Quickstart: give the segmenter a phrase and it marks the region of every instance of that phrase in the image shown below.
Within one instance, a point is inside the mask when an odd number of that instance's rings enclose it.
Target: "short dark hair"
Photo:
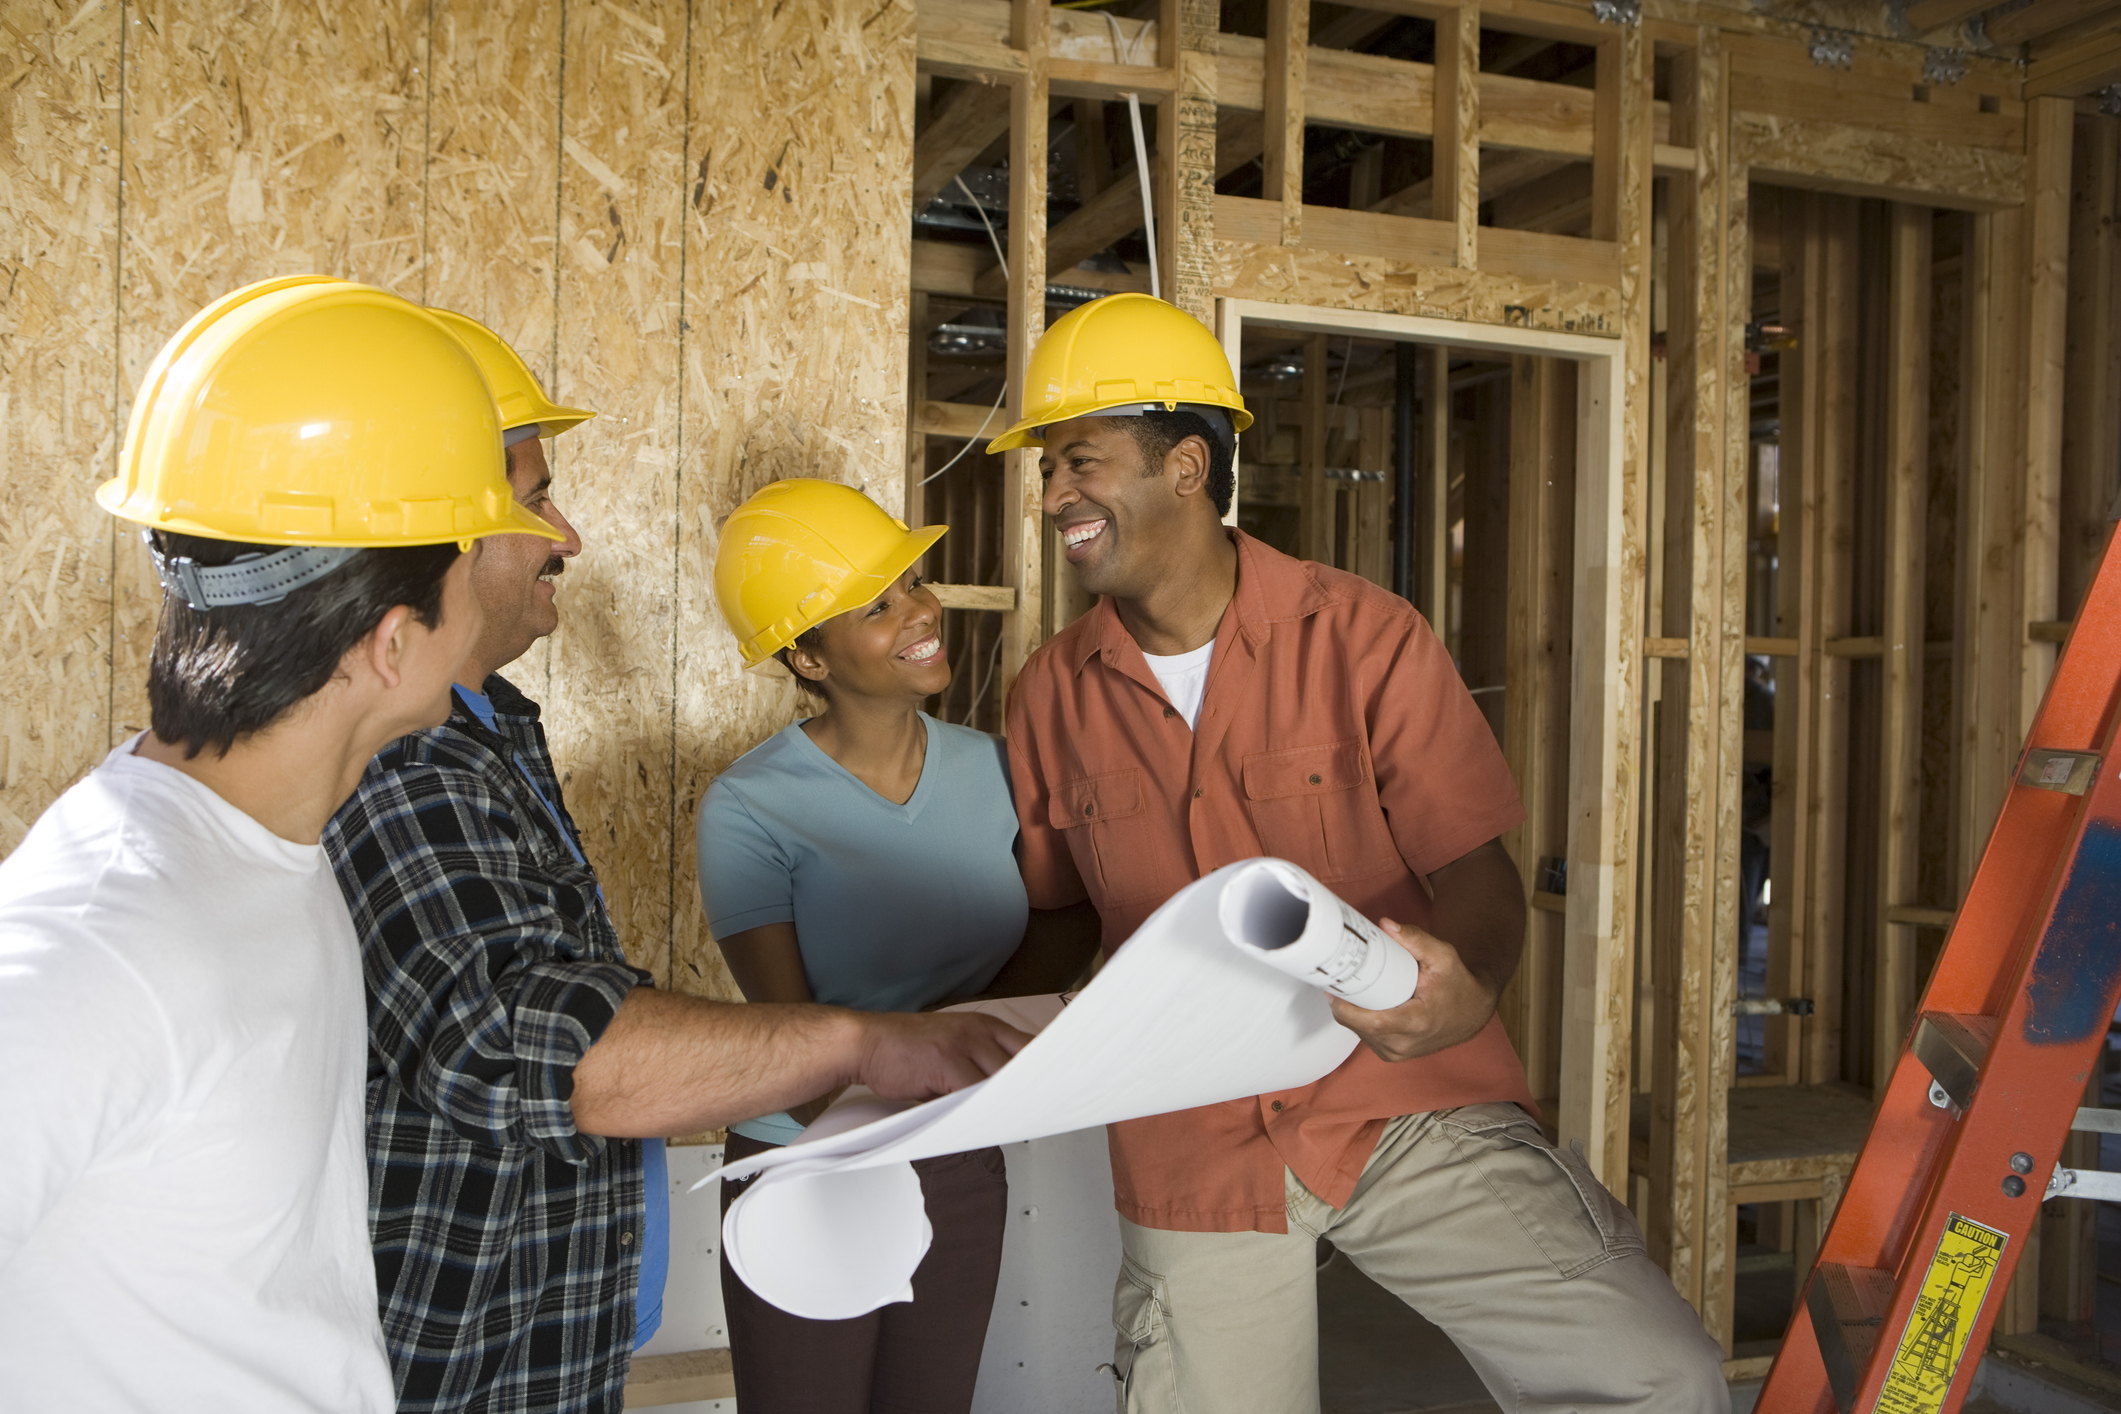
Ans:
[[[441,621],[443,579],[461,552],[454,543],[429,546],[364,549],[339,568],[273,602],[194,609],[181,594],[164,594],[150,665],[148,687],[152,730],[162,742],[183,746],[188,759],[210,748],[221,757],[240,739],[265,729],[333,679],[346,652],[367,635],[394,606],[407,605],[418,621],[432,628]],[[153,534],[161,554],[188,556],[203,566],[226,565],[245,555],[269,555],[284,547],[204,538],[159,531]]]
[[[1168,453],[1189,436],[1199,436],[1210,450],[1207,489],[1219,516],[1228,514],[1234,493],[1234,447],[1226,444],[1207,420],[1195,412],[1182,407],[1174,411],[1154,411],[1115,420],[1132,436],[1143,456],[1150,474],[1158,474]]]
[[[809,695],[825,699],[829,696],[823,683],[796,671],[790,657],[790,648],[799,647],[810,652],[816,652],[822,641],[821,629],[816,624],[794,637],[790,647],[778,651],[774,656],[789,672],[799,689]]]

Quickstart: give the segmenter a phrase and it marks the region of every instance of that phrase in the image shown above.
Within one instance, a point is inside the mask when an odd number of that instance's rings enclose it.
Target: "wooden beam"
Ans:
[[[2026,477],[2023,564],[2025,578],[2017,615],[2022,623],[2058,618],[2060,508],[2070,264],[2070,186],[2074,124],[2073,106],[2064,98],[2041,97],[2030,102],[2026,205],[2029,286],[2027,294]],[[2019,721],[2029,727],[2053,673],[2058,649],[2027,636],[2021,642]]]
[[[2115,406],[2121,385],[2121,120],[2081,118],[2073,157],[2071,259],[2064,415],[2061,515],[2062,575],[2057,608],[2073,618],[2106,547],[2117,489],[2115,469],[2121,466],[2121,418]]]
[[[1007,586],[930,583],[926,586],[932,591],[943,608],[987,612],[1010,612],[1016,608],[1018,600],[1017,591]]]
[[[727,1348],[662,1355],[633,1357],[625,1380],[624,1399],[625,1408],[654,1407],[693,1402],[734,1398],[735,1388],[731,1352]]]
[[[1575,462],[1575,366],[1562,360],[1519,355],[1511,359],[1508,586],[1503,748],[1526,809],[1526,822],[1504,838],[1534,904],[1519,971],[1506,990],[1501,1009],[1535,1096],[1550,1107],[1559,1095],[1564,898],[1541,891],[1540,860],[1567,856],[1566,805]],[[1424,568],[1417,554],[1417,583]]]
[[[1644,387],[1651,376],[1648,247],[1652,173],[1651,43],[1640,27],[1629,27],[1601,47],[1599,107],[1600,158],[1610,174],[1610,237],[1619,245],[1619,349],[1593,372],[1594,387],[1579,390],[1580,422],[1574,653],[1571,706],[1569,892],[1566,932],[1562,1083],[1557,1129],[1564,1143],[1581,1144],[1587,1164],[1611,1190],[1627,1191],[1629,1161],[1638,830],[1636,781],[1640,752],[1642,562],[1645,553],[1649,448],[1646,399],[1624,395],[1623,389]]]
[[[2027,67],[2024,90],[2027,100],[2051,96],[2073,97],[2088,94],[2103,86],[2121,80],[2121,32],[2109,32],[2046,58],[2035,59]]]
[[[1279,202],[1281,209],[1281,245],[1296,245],[1302,234],[1304,142],[1309,15],[1309,0],[1268,0],[1267,38],[1264,65],[1264,128],[1266,136],[1263,194],[1266,200]]]
[[[1742,454],[1728,466],[1726,266],[1734,236],[1727,219],[1722,155],[1726,94],[1718,31],[1703,26],[1695,48],[1673,56],[1671,74],[1675,125],[1698,141],[1705,160],[1692,179],[1675,182],[1668,196],[1670,230],[1665,291],[1668,331],[1661,631],[1682,643],[1685,657],[1665,662],[1657,722],[1651,932],[1654,1005],[1648,1225],[1655,1255],[1729,1355],[1732,1343],[1728,1290],[1726,1097],[1734,1068],[1730,1013],[1745,902],[1739,897],[1743,740],[1743,660],[1748,469]]]
[[[1448,566],[1451,396],[1449,374],[1450,349],[1439,345],[1428,348],[1424,369],[1425,377],[1421,406],[1423,443],[1416,529],[1420,539],[1416,562],[1417,604],[1440,639],[1448,640],[1450,629]]]
[[[1966,20],[1992,6],[1996,0],[1917,0],[1907,7],[1906,20],[1909,30],[1916,34],[1928,33]]]
[[[2005,10],[1984,22],[1986,39],[1993,45],[2012,46],[2044,36],[2100,14],[2113,8],[2113,0],[2033,0],[2016,10]]]
[[[1332,488],[1324,476],[1329,409],[1328,337],[1315,333],[1306,340],[1303,357],[1302,392],[1304,415],[1300,437],[1301,479],[1299,495],[1301,558],[1319,562],[1332,561],[1332,536],[1327,511],[1331,504]]]
[[[1931,248],[1932,213],[1927,209],[1897,203],[1890,209],[1888,322],[1885,355],[1885,421],[1882,660],[1878,894],[1880,907],[1913,899],[1919,894],[1925,559],[1929,473]],[[1879,930],[1873,997],[1871,1074],[1876,1078],[1891,1076],[1914,1018],[1917,994],[1915,939],[1911,928],[1886,922]]]
[[[918,214],[943,192],[971,161],[1008,131],[1010,109],[1008,88],[976,80],[961,82],[915,141],[912,210]]]
[[[1047,276],[1047,135],[1050,109],[1046,63],[1051,13],[1050,0],[1011,0],[1011,44],[1026,57],[1024,71],[1011,85],[1007,313],[1007,407],[1012,423],[1021,413],[1026,370],[1032,350],[1043,333]],[[1003,581],[1017,592],[1016,608],[1003,619],[998,692],[1004,697],[1029,655],[1042,642],[1045,580],[1044,553],[1046,535],[1036,449],[1018,449],[1005,454],[1001,516]]]
[[[1465,269],[1476,268],[1479,225],[1480,184],[1480,11],[1476,0],[1467,0],[1455,12],[1437,22],[1434,98],[1434,162],[1432,218],[1454,223],[1456,266]]]
[[[1264,126],[1247,115],[1219,114],[1215,90],[1217,9],[1203,0],[1162,0],[1160,27],[1163,60],[1177,72],[1176,101],[1159,109],[1158,165],[1161,202],[1158,231],[1164,298],[1214,328],[1213,272],[1215,181],[1224,172],[1242,165],[1262,148]]]

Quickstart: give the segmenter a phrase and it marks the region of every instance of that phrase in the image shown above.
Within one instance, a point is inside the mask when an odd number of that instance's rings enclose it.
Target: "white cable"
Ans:
[[[1157,255],[1157,242],[1152,189],[1138,93],[1128,92],[1123,95],[1128,102],[1132,136],[1148,249],[1152,297],[1160,298],[1160,279]],[[1117,18],[1107,10],[1103,14],[1110,31],[1116,62],[1123,65],[1131,63],[1134,43],[1140,39],[1124,42]]]
[[[918,485],[924,486],[946,473],[975,446],[979,444],[987,428],[1005,400],[1008,386],[1005,372],[1000,392],[977,431],[954,456],[936,471],[921,479]],[[960,189],[972,203],[986,230],[1005,279],[1007,275],[1006,259],[1000,242],[979,201],[965,184],[960,174],[955,180]]]

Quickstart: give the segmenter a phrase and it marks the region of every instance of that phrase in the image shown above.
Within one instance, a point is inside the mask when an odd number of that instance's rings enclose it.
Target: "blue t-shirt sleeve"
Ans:
[[[697,867],[703,907],[710,931],[720,938],[769,924],[794,921],[793,863],[784,849],[760,823],[735,790],[718,780],[706,792],[698,817],[696,832]]]

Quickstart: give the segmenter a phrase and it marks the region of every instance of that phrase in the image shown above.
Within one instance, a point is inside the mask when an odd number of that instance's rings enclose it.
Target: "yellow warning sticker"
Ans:
[[[1875,1405],[1876,1414],[1937,1414],[1944,1403],[2009,1235],[1951,1213]]]

